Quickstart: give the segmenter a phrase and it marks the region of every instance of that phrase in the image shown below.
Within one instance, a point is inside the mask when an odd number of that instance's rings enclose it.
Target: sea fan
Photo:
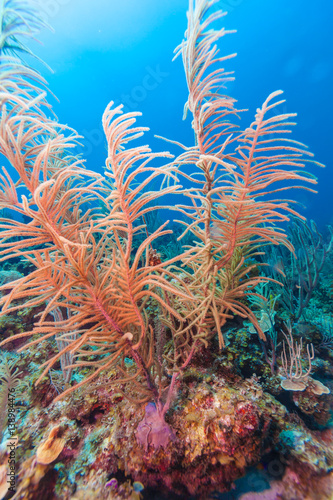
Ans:
[[[254,323],[261,337],[265,337],[253,315],[241,300],[265,277],[249,277],[256,267],[254,258],[260,246],[267,244],[283,244],[293,249],[282,228],[275,224],[288,219],[288,214],[301,217],[290,205],[290,200],[271,200],[271,195],[284,189],[299,188],[310,190],[304,183],[316,183],[315,178],[306,172],[300,172],[313,155],[300,143],[285,137],[290,131],[294,114],[279,114],[275,111],[284,101],[275,101],[282,91],[272,93],[257,112],[254,122],[243,132],[238,130],[238,125],[234,123],[240,112],[235,107],[235,100],[220,92],[227,82],[233,79],[232,74],[219,66],[235,55],[219,57],[218,40],[230,32],[223,29],[213,30],[210,24],[226,15],[221,11],[208,13],[217,0],[190,0],[187,29],[184,42],[176,49],[176,56],[182,54],[189,95],[185,108],[185,116],[188,110],[193,114],[192,126],[195,132],[196,146],[184,147],[185,151],[174,162],[176,176],[184,178],[194,186],[181,192],[190,202],[178,206],[179,211],[187,217],[187,222],[178,221],[186,226],[183,236],[190,230],[198,241],[184,261],[185,265],[193,269],[191,288],[201,295],[201,305],[191,312],[186,311],[186,317],[191,319],[191,327],[208,338],[217,329],[221,348],[223,341],[221,327],[232,312],[248,318]],[[287,187],[281,187],[280,182],[288,182]]]
[[[184,370],[199,347],[208,345],[210,338],[217,333],[221,348],[223,344],[222,325],[235,314],[251,320],[263,339],[264,334],[245,300],[257,284],[268,279],[258,275],[258,264],[255,259],[259,246],[267,243],[291,245],[275,223],[287,219],[288,213],[296,214],[287,201],[269,200],[268,195],[282,189],[278,183],[283,180],[315,183],[314,178],[297,170],[304,166],[305,147],[282,136],[289,131],[291,115],[268,116],[280,102],[273,101],[281,92],[271,94],[257,114],[254,122],[243,133],[233,122],[239,115],[234,99],[220,93],[220,89],[233,75],[217,65],[233,56],[218,57],[217,41],[228,32],[211,29],[211,23],[225,15],[220,11],[209,15],[209,10],[217,0],[190,1],[186,38],[176,52],[182,53],[190,98],[184,108],[192,113],[196,143],[172,162],[168,152],[153,153],[148,146],[136,145],[147,129],[136,124],[139,113],[123,114],[121,106],[109,105],[102,118],[108,149],[105,178],[84,168],[83,161],[72,152],[80,138],[75,131],[58,123],[51,113],[40,76],[16,60],[1,55],[0,98],[0,151],[16,171],[17,182],[6,169],[1,176],[0,206],[19,214],[16,219],[3,217],[0,221],[0,255],[2,260],[15,257],[25,259],[35,268],[30,274],[15,281],[9,294],[1,298],[2,315],[32,306],[40,308],[33,330],[17,334],[16,338],[39,335],[24,347],[55,337],[62,347],[45,361],[42,376],[67,354],[75,361],[65,369],[87,367],[92,370],[75,388],[88,383],[105,370],[116,369],[115,383],[130,382],[142,401],[155,400],[157,412],[162,419],[169,405],[176,378]],[[196,240],[187,250],[165,261],[157,257],[154,246],[157,239],[170,233],[164,222],[150,234],[145,224],[145,215],[163,206],[163,196],[181,192],[187,202],[178,206],[178,211],[187,217],[184,234],[191,232]],[[155,346],[154,317],[157,313],[170,338],[164,350]],[[162,379],[164,374],[172,375],[169,392],[166,398]],[[185,190],[178,182],[182,177],[192,184]],[[62,319],[56,313],[60,309],[69,311]],[[27,193],[20,198],[18,188],[23,186]],[[126,357],[134,361],[130,370],[126,365]],[[177,267],[177,261],[183,261],[184,270]],[[159,158],[168,162],[158,167]],[[151,187],[161,179],[161,186]],[[75,389],[70,386],[63,395]],[[16,34],[8,28],[8,36]]]
[[[0,55],[13,55],[20,58],[27,55],[36,58],[44,64],[46,63],[36,56],[21,39],[32,39],[36,40],[36,36],[42,29],[46,28],[51,29],[51,28],[40,15],[38,8],[34,4],[32,0],[28,1],[24,0],[2,0],[0,10]]]
[[[1,232],[0,253],[2,260],[14,257],[25,258],[36,270],[14,282],[10,293],[1,299],[2,315],[27,307],[44,305],[34,329],[17,335],[17,338],[39,334],[39,339],[28,342],[27,347],[54,336],[63,342],[63,348],[45,362],[45,369],[39,379],[65,354],[71,352],[75,359],[75,367],[86,366],[94,368],[93,373],[78,385],[86,383],[107,368],[118,365],[123,380],[127,380],[124,359],[131,356],[137,363],[137,372],[129,378],[136,379],[144,373],[150,391],[155,390],[156,399],[158,395],[150,376],[153,361],[154,343],[145,308],[148,299],[157,301],[169,317],[182,319],[176,309],[164,298],[167,294],[179,297],[186,301],[191,300],[191,295],[168,268],[179,257],[151,266],[148,252],[157,238],[169,233],[164,224],[153,233],[143,238],[133,257],[133,236],[143,230],[142,218],[146,213],[157,209],[156,200],[178,189],[174,187],[142,192],[142,188],[150,185],[157,177],[172,176],[172,168],[151,166],[151,162],[159,157],[171,157],[168,153],[154,154],[145,146],[124,150],[124,146],[143,135],[145,128],[133,126],[137,114],[122,115],[121,106],[113,109],[111,103],[104,114],[103,122],[108,144],[107,174],[111,181],[111,186],[103,181],[100,175],[84,169],[81,160],[69,153],[79,139],[76,133],[47,117],[45,95],[36,85],[21,77],[18,85],[13,87],[18,69],[9,65],[2,79],[0,135],[0,151],[16,170],[19,180],[15,184],[5,169],[2,178],[1,206],[26,216],[25,221],[2,218],[0,224]],[[65,319],[53,322],[50,318],[61,307],[70,312]],[[19,200],[17,185],[24,185],[29,195]],[[23,69],[22,74],[32,75],[30,70]]]

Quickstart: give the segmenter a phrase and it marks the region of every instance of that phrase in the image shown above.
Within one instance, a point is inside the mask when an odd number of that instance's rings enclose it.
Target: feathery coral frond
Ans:
[[[36,39],[35,36],[44,28],[52,29],[42,18],[38,10],[32,1],[20,0],[2,0],[0,12],[0,56],[9,55],[14,55],[20,58],[22,54],[34,57],[47,66],[44,62],[32,52],[26,44],[22,42],[22,39]]]
[[[294,188],[300,188],[313,191],[303,183],[317,184],[314,176],[304,171],[294,169],[304,169],[306,163],[313,160],[305,158],[314,156],[306,150],[306,146],[283,136],[291,132],[289,127],[295,123],[288,121],[296,115],[292,114],[275,115],[269,119],[265,114],[285,101],[273,102],[274,98],[283,92],[278,91],[271,94],[261,108],[257,110],[256,120],[251,125],[237,140],[240,145],[236,148],[237,156],[234,160],[238,168],[234,168],[229,176],[224,189],[219,189],[215,191],[217,195],[216,206],[217,213],[220,217],[215,222],[216,227],[220,234],[220,241],[224,241],[226,248],[225,254],[219,263],[219,267],[225,266],[232,257],[235,248],[250,244],[255,245],[269,243],[278,244],[282,243],[292,250],[292,246],[284,232],[276,223],[289,220],[288,214],[301,217],[290,205],[290,200],[270,200],[271,195],[279,191]],[[287,181],[289,185],[283,187],[280,183]],[[229,170],[234,166],[229,164],[225,167]],[[279,183],[276,188],[270,186],[275,183]],[[217,160],[224,167],[224,162]],[[294,181],[301,183],[295,186]]]
[[[245,300],[266,277],[258,276],[257,255],[262,244],[283,244],[293,250],[278,222],[288,220],[288,214],[297,215],[289,200],[271,199],[273,194],[291,188],[315,184],[315,179],[304,171],[305,164],[313,161],[305,146],[286,137],[294,123],[294,114],[275,114],[282,101],[275,101],[282,91],[272,93],[257,112],[254,122],[242,132],[236,122],[239,118],[235,100],[222,92],[227,82],[233,79],[232,73],[219,66],[235,55],[220,57],[217,43],[231,31],[211,29],[212,24],[226,15],[221,11],[209,12],[218,0],[191,0],[185,41],[176,50],[176,55],[182,54],[189,94],[185,109],[192,113],[196,145],[183,148],[183,153],[174,160],[168,152],[153,153],[147,145],[137,145],[134,141],[141,138],[148,129],[137,125],[136,120],[140,113],[123,113],[122,107],[110,102],[102,118],[108,149],[105,172],[107,179],[84,168],[82,160],[72,152],[80,138],[75,131],[58,123],[46,98],[45,82],[38,74],[13,58],[0,55],[0,150],[16,173],[4,168],[0,176],[0,208],[6,208],[18,215],[17,219],[0,218],[0,260],[16,257],[27,260],[36,270],[12,283],[11,291],[0,299],[1,315],[28,307],[40,307],[33,330],[18,334],[15,338],[28,338],[38,333],[24,348],[55,336],[59,347],[58,352],[45,361],[41,377],[65,356],[73,361],[63,369],[89,367],[89,375],[76,386],[68,388],[62,396],[97,377],[104,370],[116,368],[118,375],[112,375],[116,382],[130,382],[143,401],[154,398],[162,419],[170,400],[170,394],[162,411],[161,401],[163,373],[172,374],[171,390],[177,376],[184,370],[199,347],[207,347],[210,339],[217,334],[220,348],[224,346],[222,329],[227,320],[236,315],[250,319],[263,340],[265,336]],[[185,226],[181,239],[190,231],[196,240],[185,251],[166,261],[153,257],[155,240],[170,233],[166,222],[149,234],[144,215],[163,207],[163,196],[181,193],[185,202],[176,208],[187,220],[177,221]],[[0,50],[29,52],[16,36],[33,34],[44,24],[27,10],[22,0],[3,0],[9,8],[2,20]],[[160,313],[160,330],[168,327],[171,340],[165,348],[155,345],[157,335],[148,307],[152,304]],[[127,371],[125,357],[133,359],[133,367]],[[189,188],[183,188],[178,182],[182,177]],[[184,271],[177,268],[176,261],[182,261]],[[56,312],[67,310],[65,318]],[[152,188],[160,180],[160,187]]]
[[[107,174],[112,182],[111,193],[104,200],[102,193],[108,188],[102,184],[99,175],[82,168],[80,160],[75,160],[66,151],[74,146],[78,136],[72,133],[68,138],[62,133],[66,128],[49,119],[40,108],[40,103],[37,99],[31,104],[28,97],[33,94],[39,95],[38,90],[26,83],[27,91],[13,95],[3,91],[1,105],[3,110],[0,129],[1,151],[17,171],[20,179],[31,195],[19,201],[13,184],[3,176],[4,193],[1,204],[31,218],[29,224],[11,219],[1,219],[0,224],[1,231],[0,253],[4,257],[24,257],[37,269],[15,282],[10,293],[1,299],[3,314],[26,307],[46,305],[33,330],[17,335],[24,338],[39,333],[39,341],[55,336],[64,341],[62,350],[47,361],[42,376],[68,351],[75,355],[75,366],[87,366],[95,368],[88,381],[109,367],[122,364],[126,356],[134,358],[137,364],[137,376],[144,372],[148,380],[153,346],[146,314],[143,307],[147,298],[151,298],[161,305],[168,315],[180,319],[179,313],[164,298],[166,294],[176,295],[184,300],[191,300],[191,293],[183,286],[172,283],[173,274],[167,269],[177,258],[152,267],[149,263],[148,250],[157,238],[169,233],[164,224],[140,244],[133,259],[133,236],[142,230],[142,215],[156,209],[151,202],[178,189],[170,186],[159,191],[140,191],[159,176],[172,175],[172,167],[151,167],[151,162],[159,157],[171,157],[168,153],[153,154],[146,145],[124,150],[124,145],[141,136],[146,129],[134,126],[135,114],[122,115],[120,107],[112,109],[112,102],[104,113],[103,122],[108,143]],[[66,319],[57,322],[49,321],[48,316],[61,308],[66,308],[70,313]],[[106,214],[99,213],[96,208],[84,211],[84,207],[98,200],[103,203]],[[13,298],[25,301],[14,306]],[[14,194],[6,198],[5,194],[14,190]],[[24,347],[35,344],[35,339]],[[13,242],[18,233],[21,237]]]
[[[210,29],[211,23],[223,17],[225,13],[219,11],[209,14],[209,10],[217,1],[191,0],[185,39],[177,49],[176,55],[182,53],[189,94],[186,106],[193,114],[192,126],[196,136],[196,146],[186,149],[174,162],[175,172],[196,184],[183,192],[189,204],[178,205],[179,211],[186,216],[189,222],[178,221],[185,225],[184,235],[190,230],[199,241],[183,262],[194,270],[193,287],[201,282],[206,294],[206,314],[202,318],[208,325],[214,320],[219,333],[220,347],[224,343],[219,329],[231,311],[236,312],[245,311],[238,301],[237,288],[241,286],[243,296],[252,289],[256,280],[247,278],[245,269],[251,270],[250,259],[254,257],[259,246],[263,244],[283,244],[293,249],[283,230],[275,224],[288,219],[288,214],[298,215],[287,200],[272,200],[271,195],[281,190],[300,187],[312,191],[303,184],[316,183],[315,178],[306,172],[300,172],[313,157],[302,144],[285,137],[290,131],[294,114],[275,114],[269,117],[283,101],[275,101],[281,90],[271,94],[257,113],[254,122],[244,132],[238,131],[232,120],[239,116],[233,99],[219,92],[226,82],[231,79],[231,73],[221,68],[216,69],[216,64],[234,56],[218,57],[217,41],[231,31]],[[233,276],[233,287],[229,288],[231,268],[238,271]],[[219,287],[229,298],[229,303],[220,296]],[[223,282],[218,277],[219,271],[224,275]],[[288,186],[281,186],[281,181],[287,181]],[[253,315],[247,311],[247,315],[254,321]],[[259,334],[264,338],[263,332],[259,329]],[[211,274],[210,284],[206,279]],[[219,309],[217,303],[224,305]],[[236,298],[232,299],[233,291]]]

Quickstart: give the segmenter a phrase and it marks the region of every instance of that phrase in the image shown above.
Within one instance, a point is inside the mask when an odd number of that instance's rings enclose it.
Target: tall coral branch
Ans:
[[[292,114],[267,116],[285,101],[275,101],[282,91],[272,93],[257,112],[254,122],[244,132],[238,131],[238,126],[234,122],[240,112],[235,107],[236,101],[220,91],[232,77],[232,73],[216,65],[234,56],[219,57],[218,40],[231,31],[211,29],[211,24],[226,15],[220,10],[209,15],[210,8],[216,4],[216,0],[191,0],[188,15],[188,25],[184,41],[176,50],[176,55],[182,54],[189,95],[185,108],[190,110],[193,116],[192,126],[195,132],[196,146],[186,149],[174,162],[176,176],[184,176],[186,180],[195,179],[195,185],[182,191],[189,203],[178,206],[181,213],[187,216],[189,222],[178,221],[186,226],[183,236],[190,230],[200,242],[192,247],[192,253],[183,261],[194,270],[193,287],[203,290],[202,309],[205,313],[197,324],[198,331],[202,331],[202,324],[216,324],[221,348],[223,342],[221,327],[232,312],[247,316],[253,321],[261,337],[265,338],[252,314],[242,306],[237,291],[240,285],[243,295],[249,294],[255,285],[266,278],[249,278],[249,272],[253,267],[253,261],[260,244],[283,244],[293,249],[283,230],[275,224],[288,219],[288,214],[298,215],[287,200],[271,200],[271,194],[293,187],[302,187],[309,190],[304,184],[316,182],[314,177],[304,171],[300,172],[313,155],[300,143],[284,137],[290,133]],[[281,187],[281,181],[288,181],[288,187]],[[221,297],[225,295],[230,298],[228,302]],[[232,300],[232,294],[238,306]]]
[[[292,246],[277,223],[287,220],[289,215],[299,216],[288,200],[271,199],[276,192],[317,182],[303,168],[313,158],[304,145],[285,137],[293,124],[294,114],[276,114],[281,91],[271,94],[258,110],[253,123],[243,131],[239,128],[236,101],[222,91],[234,75],[223,67],[233,55],[220,57],[218,43],[230,31],[212,28],[226,13],[211,10],[218,0],[190,0],[186,38],[176,50],[176,55],[182,54],[189,94],[184,110],[192,113],[195,145],[187,148],[174,160],[168,152],[153,153],[149,147],[137,143],[148,129],[137,124],[138,113],[123,113],[122,107],[110,102],[102,118],[108,149],[105,177],[86,169],[75,148],[80,138],[75,131],[58,123],[48,103],[44,80],[38,74],[10,56],[17,48],[27,52],[16,40],[16,35],[32,35],[43,23],[29,11],[25,17],[20,11],[21,0],[4,0],[5,8],[12,6],[16,14],[5,10],[6,18],[2,18],[0,52],[0,152],[11,166],[0,173],[0,208],[7,208],[15,217],[5,216],[0,219],[0,260],[16,257],[26,259],[35,270],[13,282],[11,291],[0,299],[1,316],[27,306],[39,308],[34,328],[15,337],[30,339],[26,347],[55,336],[59,348],[44,362],[41,377],[61,359],[71,359],[65,370],[87,367],[90,373],[76,387],[91,381],[104,370],[115,369],[114,382],[131,383],[141,402],[153,398],[161,422],[171,400],[170,390],[163,407],[164,375],[171,376],[170,389],[200,347],[207,348],[212,337],[217,334],[220,348],[224,346],[223,325],[235,315],[251,319],[261,338],[266,339],[258,321],[246,303],[246,297],[255,294],[253,289],[268,278],[259,275],[257,257],[263,244]],[[192,233],[191,246],[164,262],[155,251],[156,240],[172,233],[166,222],[148,232],[145,215],[165,206],[163,197],[181,192],[183,203],[176,207],[185,220],[178,221],[185,229],[179,240]],[[158,312],[163,336],[154,331],[151,304]],[[126,369],[126,357],[133,359],[132,368]],[[166,336],[171,339],[163,345],[161,338]],[[183,269],[176,267],[181,260]]]
[[[67,353],[71,353],[76,367],[87,366],[95,369],[81,385],[95,377],[103,370],[121,364],[127,355],[136,361],[136,378],[144,374],[149,389],[157,396],[158,392],[150,378],[151,356],[154,340],[148,331],[148,318],[142,306],[149,297],[160,303],[167,315],[180,318],[179,314],[165,298],[166,294],[176,295],[186,300],[191,300],[191,293],[178,282],[172,283],[173,274],[167,269],[176,259],[170,260],[153,267],[149,264],[148,249],[157,238],[169,233],[164,224],[156,231],[144,239],[133,257],[133,237],[142,233],[142,215],[155,209],[151,202],[177,190],[177,187],[167,187],[161,190],[141,192],[138,188],[138,180],[144,176],[141,185],[147,186],[159,176],[173,176],[172,167],[151,167],[151,162],[160,157],[171,157],[168,153],[152,153],[146,145],[124,150],[124,145],[140,137],[146,129],[134,126],[136,114],[122,115],[120,107],[112,109],[112,102],[102,117],[109,148],[106,172],[112,183],[112,189],[103,182],[100,175],[83,169],[82,161],[68,153],[78,140],[78,134],[48,117],[45,111],[45,95],[36,85],[25,80],[24,86],[11,91],[11,82],[15,81],[15,69],[9,67],[2,80],[0,136],[0,150],[20,176],[15,185],[5,170],[2,178],[2,206],[27,216],[31,222],[2,218],[0,222],[1,233],[0,250],[3,259],[22,256],[35,266],[36,270],[16,281],[9,295],[2,298],[2,315],[29,306],[45,306],[34,328],[17,336],[24,338],[39,333],[39,341],[56,336],[61,350],[46,361],[41,377],[60,359]],[[54,322],[48,319],[60,308],[66,308],[69,312],[66,319]],[[28,193],[19,201],[17,186],[24,184]],[[104,214],[97,207],[97,201],[104,206]],[[15,304],[13,299],[24,299],[24,303]],[[30,78],[30,69],[22,72]],[[24,348],[37,342],[32,340]],[[74,388],[67,388],[66,394]]]

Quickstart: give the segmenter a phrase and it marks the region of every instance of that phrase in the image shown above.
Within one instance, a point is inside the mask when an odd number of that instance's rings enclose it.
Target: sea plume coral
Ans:
[[[137,177],[148,172],[150,176],[142,182],[146,186],[159,175],[168,175],[167,168],[149,167],[149,162],[158,156],[145,147],[123,151],[123,144],[141,136],[145,129],[131,127],[135,121],[135,115],[122,117],[120,106],[113,111],[109,105],[103,119],[109,146],[108,175],[112,180],[112,188],[103,183],[99,175],[83,169],[81,161],[68,153],[78,137],[71,132],[66,138],[66,128],[47,118],[42,109],[44,94],[30,85],[28,96],[23,92],[14,94],[6,90],[6,78],[3,82],[1,132],[1,151],[18,173],[19,183],[23,183],[30,194],[19,201],[14,183],[4,170],[2,206],[28,216],[32,222],[26,223],[10,219],[1,219],[1,253],[5,258],[18,257],[27,259],[37,270],[15,282],[11,291],[2,301],[2,314],[14,311],[26,306],[46,305],[33,330],[17,336],[28,337],[37,333],[41,335],[40,339],[31,341],[28,346],[56,335],[67,341],[64,348],[46,362],[43,374],[53,366],[61,356],[70,351],[76,353],[76,366],[90,366],[96,369],[88,380],[130,355],[138,362],[138,374],[144,369],[148,380],[151,361],[152,341],[144,308],[146,297],[152,297],[176,317],[180,315],[162,299],[163,290],[189,300],[189,295],[170,282],[172,274],[166,269],[176,258],[153,267],[149,266],[148,249],[156,238],[167,233],[164,229],[165,224],[142,242],[132,260],[133,235],[143,228],[133,223],[155,208],[147,203],[177,189],[171,186],[161,191],[148,191],[142,194],[136,185]],[[68,317],[58,322],[50,321],[48,315],[62,307],[71,312]],[[105,205],[103,214],[98,212],[96,206],[87,210],[85,206],[99,200]],[[23,305],[10,305],[14,299],[26,299]],[[13,243],[13,238],[19,234],[20,238]],[[9,69],[7,79],[12,81]],[[32,93],[38,94],[31,100]]]
[[[217,0],[190,2],[186,37],[175,53],[182,54],[189,93],[185,108],[192,113],[196,144],[187,148],[174,160],[168,152],[153,153],[149,147],[136,144],[147,129],[136,124],[139,113],[125,113],[111,101],[103,116],[103,125],[108,148],[105,177],[85,169],[81,158],[73,152],[80,138],[74,130],[60,124],[52,114],[40,75],[10,57],[1,55],[0,98],[0,151],[16,172],[18,182],[6,169],[1,176],[0,206],[15,212],[18,218],[1,218],[0,256],[2,260],[15,257],[27,260],[35,268],[30,274],[15,281],[10,293],[0,299],[2,315],[30,306],[43,307],[32,330],[19,334],[17,338],[39,335],[26,346],[54,337],[63,340],[62,348],[45,361],[40,379],[61,357],[70,352],[74,362],[65,369],[87,367],[92,370],[79,384],[66,390],[63,395],[89,382],[105,370],[116,368],[118,375],[113,382],[130,383],[142,402],[153,399],[162,422],[176,378],[182,373],[199,347],[208,347],[209,341],[217,332],[220,348],[224,345],[222,327],[234,314],[252,320],[262,339],[264,334],[245,300],[257,284],[268,279],[258,275],[258,264],[255,260],[260,244],[282,244],[292,247],[276,223],[287,219],[288,214],[297,215],[287,201],[271,200],[268,196],[282,189],[273,185],[285,179],[294,183],[315,183],[314,178],[297,170],[305,166],[303,155],[309,156],[304,146],[284,137],[289,131],[293,114],[268,116],[283,101],[275,101],[281,92],[272,93],[257,113],[254,122],[242,132],[235,122],[240,112],[235,106],[235,100],[221,93],[220,89],[232,78],[232,74],[217,66],[232,56],[219,57],[216,43],[227,31],[211,29],[211,24],[225,15],[221,11],[208,14]],[[149,235],[145,222],[145,215],[163,206],[163,196],[181,193],[187,201],[176,209],[186,217],[184,234],[191,232],[196,241],[180,254],[166,260],[151,258],[157,239],[170,233],[165,222]],[[157,349],[151,305],[157,310],[164,328],[168,328],[170,343]],[[69,311],[62,319],[56,313],[59,309]],[[125,362],[128,357],[134,361],[132,368],[128,369]],[[25,186],[25,193],[20,199],[18,187]],[[180,183],[180,178],[191,184],[185,189]],[[157,160],[163,158],[166,163],[157,167]],[[170,388],[167,398],[164,390],[170,381]],[[183,269],[176,266],[181,260]]]
[[[292,246],[284,232],[277,224],[288,219],[288,214],[301,217],[291,206],[291,200],[271,199],[274,194],[285,189],[296,188],[311,190],[306,183],[316,184],[315,178],[303,170],[313,155],[300,143],[286,137],[291,131],[295,114],[278,114],[276,110],[284,101],[275,99],[281,95],[281,91],[273,92],[257,111],[254,122],[242,132],[235,121],[242,110],[236,110],[234,99],[222,93],[225,83],[233,79],[231,72],[225,71],[221,64],[235,55],[219,57],[218,40],[230,32],[223,29],[213,30],[211,24],[226,15],[221,11],[210,13],[211,8],[218,0],[191,0],[188,15],[188,25],[184,40],[176,50],[176,56],[182,54],[189,94],[185,107],[185,117],[189,110],[193,116],[192,126],[195,134],[196,144],[192,147],[183,146],[184,152],[174,161],[175,171],[178,177],[183,177],[194,185],[181,193],[188,199],[188,203],[178,206],[179,211],[186,216],[187,221],[178,221],[186,226],[183,236],[190,230],[195,236],[197,241],[182,262],[192,270],[192,275],[188,277],[195,295],[200,294],[200,305],[184,313],[199,334],[208,338],[217,330],[220,347],[224,344],[221,328],[231,313],[247,317],[252,321],[261,337],[265,338],[255,317],[242,300],[264,277],[250,277],[255,257],[259,248],[266,244],[283,244],[293,251]],[[280,183],[286,181],[288,185],[282,188]]]

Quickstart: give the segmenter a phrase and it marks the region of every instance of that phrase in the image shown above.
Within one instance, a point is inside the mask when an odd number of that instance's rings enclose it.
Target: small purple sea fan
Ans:
[[[146,406],[144,419],[139,423],[136,435],[138,443],[144,446],[147,452],[150,444],[156,449],[160,447],[165,448],[170,441],[174,441],[176,437],[170,426],[165,421],[164,416],[164,412],[153,403],[148,403]]]

